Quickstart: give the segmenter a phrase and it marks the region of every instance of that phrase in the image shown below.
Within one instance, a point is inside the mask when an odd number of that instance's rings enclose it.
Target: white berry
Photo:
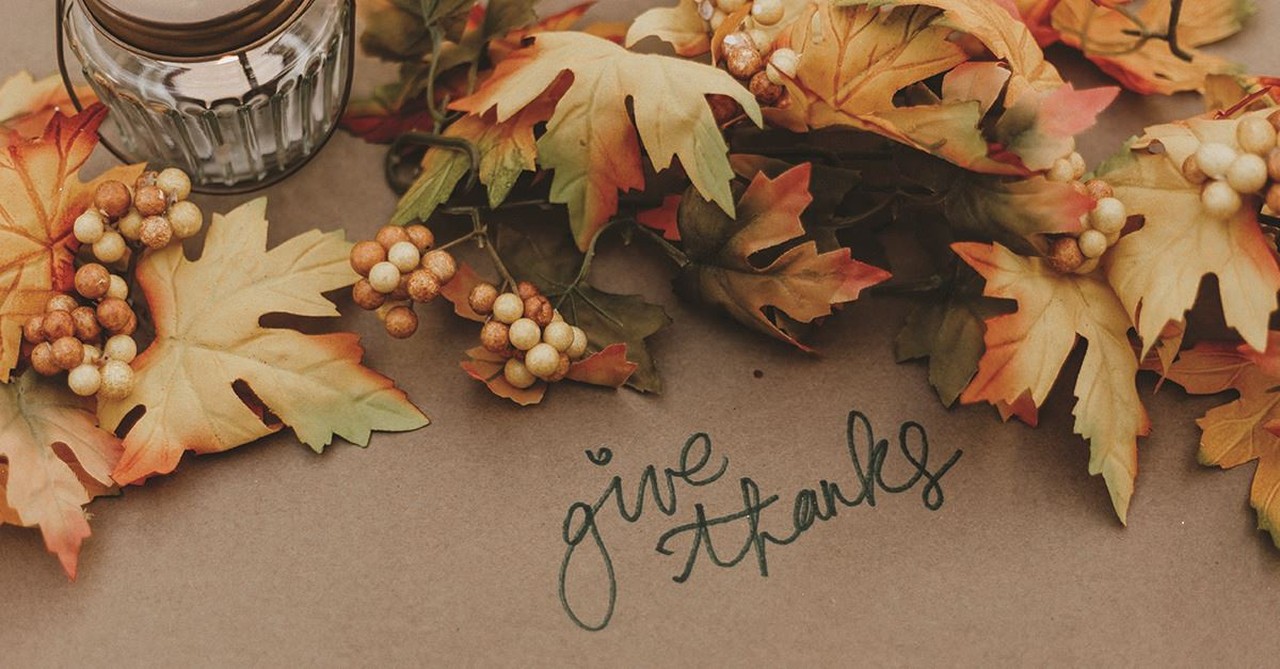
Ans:
[[[126,214],[117,221],[117,227],[121,235],[129,240],[136,241],[140,238],[142,226],[144,218],[137,210],[131,208]]]
[[[539,343],[528,351],[525,355],[524,364],[533,375],[544,380],[553,375],[559,366],[560,354],[554,347],[546,343]]]
[[[765,26],[770,26],[778,23],[783,17],[785,8],[783,4],[782,0],[755,0],[752,6],[751,14],[753,19],[759,24]]]
[[[1209,177],[1215,179],[1222,178],[1236,157],[1236,151],[1229,146],[1220,143],[1210,142],[1201,145],[1195,154],[1197,164],[1202,172]]]
[[[545,328],[542,334],[542,340],[552,346],[559,352],[566,352],[574,340],[573,327],[562,321],[554,321]]]
[[[389,294],[394,292],[399,285],[401,276],[400,270],[393,264],[387,261],[383,261],[374,265],[370,270],[368,278],[370,284],[378,293]]]
[[[510,325],[508,335],[509,342],[515,349],[526,351],[531,349],[541,341],[542,335],[541,329],[536,322],[528,318],[519,318]]]
[[[1046,178],[1050,181],[1059,182],[1063,183],[1073,181],[1075,178],[1074,168],[1069,160],[1065,158],[1060,158],[1053,163],[1046,173]]]
[[[112,274],[109,278],[109,285],[107,291],[106,296],[121,299],[127,299],[129,290],[127,282],[120,276]]]
[[[1266,186],[1268,178],[1267,166],[1265,160],[1256,154],[1246,153],[1238,156],[1228,168],[1225,179],[1228,184],[1239,193],[1248,194],[1256,193]]]
[[[529,387],[536,383],[537,379],[527,368],[525,364],[519,360],[513,358],[506,361],[503,371],[505,380],[516,388],[524,389]]]
[[[493,307],[493,317],[500,322],[510,325],[523,316],[524,310],[524,305],[519,296],[513,293],[503,293],[496,298]]]
[[[1073,151],[1067,158],[1072,170],[1072,180],[1078,179],[1084,175],[1087,171],[1087,166],[1083,157],[1080,153]]]
[[[1095,229],[1083,231],[1077,241],[1082,254],[1089,259],[1100,257],[1107,250],[1107,244],[1106,235]]]
[[[85,211],[74,220],[73,234],[81,244],[93,244],[101,239],[106,230],[105,221],[101,214],[95,210],[91,209]]]
[[[68,375],[68,386],[72,392],[81,397],[88,397],[97,394],[102,384],[102,375],[96,367],[88,364],[83,364],[72,369]]]
[[[573,338],[572,342],[565,352],[571,359],[575,360],[579,359],[585,354],[588,344],[588,339],[585,331],[576,326],[572,326]]]
[[[799,55],[793,50],[789,48],[780,48],[773,51],[769,57],[766,68],[766,75],[771,82],[777,85],[783,85],[787,80],[795,77],[799,63]]]
[[[88,344],[83,345],[82,365],[96,365],[102,358],[102,351],[96,346]]]
[[[1255,116],[1242,119],[1237,127],[1237,141],[1243,150],[1253,154],[1264,155],[1277,146],[1277,133],[1275,127],[1265,118]]]
[[[1105,235],[1111,235],[1120,231],[1126,223],[1127,215],[1125,206],[1119,199],[1112,197],[1098,199],[1095,207],[1089,215],[1091,227]]]
[[[1201,193],[1202,206],[1207,214],[1214,218],[1225,219],[1234,215],[1241,207],[1242,201],[1238,192],[1225,182],[1221,181],[1214,181],[1205,185]]]
[[[183,200],[174,203],[168,210],[168,217],[174,235],[181,239],[185,239],[196,235],[203,226],[203,214],[199,207],[192,202]]]
[[[190,195],[192,184],[187,174],[180,169],[171,167],[163,170],[157,175],[155,183],[166,195],[175,200],[184,200]]]
[[[387,261],[394,265],[400,272],[407,273],[416,269],[421,259],[419,252],[415,244],[409,241],[401,241],[393,244],[387,252]]]
[[[99,392],[102,397],[109,400],[123,399],[133,392],[135,378],[133,370],[127,363],[115,360],[107,360],[103,365],[101,372],[101,385]]]
[[[137,354],[137,345],[135,340],[131,336],[125,335],[114,335],[107,340],[104,346],[103,354],[106,358],[126,363],[132,362],[135,358]]]
[[[94,256],[103,263],[113,263],[122,259],[127,251],[126,241],[118,232],[107,230],[102,236],[92,247]]]

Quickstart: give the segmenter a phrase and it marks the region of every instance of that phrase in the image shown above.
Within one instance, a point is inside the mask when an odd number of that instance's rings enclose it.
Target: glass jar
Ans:
[[[64,35],[89,85],[108,108],[111,127],[103,136],[123,160],[184,168],[200,190],[216,192],[248,190],[269,184],[297,169],[323,145],[336,126],[349,92],[352,63],[354,14],[351,0],[59,0],[60,36]]]

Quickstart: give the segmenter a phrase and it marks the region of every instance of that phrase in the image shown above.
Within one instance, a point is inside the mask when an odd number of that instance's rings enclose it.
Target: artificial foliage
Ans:
[[[385,178],[402,197],[374,238],[350,244],[340,232],[309,232],[268,249],[266,200],[252,201],[205,224],[186,202],[185,175],[122,166],[86,184],[77,175],[94,145],[102,107],[64,117],[56,87],[22,73],[0,88],[5,157],[0,164],[0,461],[0,521],[38,527],[71,576],[88,529],[84,507],[93,498],[174,470],[185,451],[220,452],[287,428],[317,452],[336,437],[364,445],[375,430],[413,430],[428,422],[390,380],[360,365],[362,349],[352,333],[308,334],[260,322],[265,313],[325,318],[347,305],[373,312],[393,338],[413,337],[422,304],[443,298],[477,342],[457,355],[461,370],[437,383],[480,383],[499,400],[528,406],[555,399],[550,390],[560,381],[662,393],[661,365],[646,340],[674,323],[661,306],[596,287],[595,255],[604,245],[669,261],[679,297],[806,356],[813,328],[859,310],[858,299],[872,290],[915,302],[894,343],[897,360],[928,365],[928,381],[945,406],[988,404],[996,417],[1036,425],[1040,406],[1055,392],[1073,395],[1074,430],[1089,448],[1089,472],[1103,478],[1120,522],[1139,499],[1138,450],[1153,427],[1137,385],[1140,373],[1158,376],[1196,394],[1236,393],[1202,418],[1201,461],[1226,468],[1258,460],[1251,498],[1261,526],[1280,542],[1276,337],[1273,327],[1280,281],[1275,232],[1280,206],[1280,98],[1273,78],[1212,54],[1211,45],[1242,29],[1254,9],[1247,0],[687,0],[648,9],[627,25],[585,23],[590,4],[540,18],[532,0],[372,0],[360,2],[363,51],[397,66],[398,76],[350,105],[342,126],[370,142],[387,144]],[[1108,160],[1090,168],[1074,146],[1123,89],[1143,95],[1201,94],[1208,110],[1197,117],[1141,129]],[[1064,80],[1043,49],[1058,42],[1081,52],[1119,85],[1083,90]],[[187,257],[178,241],[203,233],[201,257]],[[454,259],[462,244],[484,251],[474,267]],[[326,292],[349,289],[350,301],[331,302]]]

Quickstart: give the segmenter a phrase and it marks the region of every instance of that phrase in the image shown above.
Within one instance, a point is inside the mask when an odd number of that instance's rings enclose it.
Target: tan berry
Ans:
[[[526,352],[524,362],[529,371],[535,376],[545,380],[554,374],[559,364],[560,354],[551,345],[544,343],[539,343]]]
[[[1107,182],[1100,179],[1092,179],[1084,184],[1088,196],[1095,200],[1101,200],[1105,198],[1110,198],[1114,196],[1114,188]]]
[[[161,249],[168,245],[173,237],[173,230],[169,221],[164,216],[154,215],[144,219],[140,235],[140,239],[144,245],[153,250]]]
[[[362,276],[367,276],[373,266],[387,259],[387,251],[382,245],[375,241],[360,241],[353,246],[350,255],[350,264],[353,270]]]
[[[42,376],[51,376],[58,373],[60,369],[54,361],[51,345],[47,342],[43,342],[36,345],[31,351],[30,360],[32,368],[36,373]]]
[[[83,365],[95,365],[102,359],[103,353],[98,347],[87,343],[84,347],[84,354],[82,362]]]
[[[520,318],[524,315],[524,304],[517,294],[509,293],[503,293],[496,298],[494,303],[492,312],[495,319],[505,324],[509,324]]]
[[[441,284],[447,283],[455,276],[457,269],[456,261],[451,254],[446,251],[434,250],[423,255],[421,263],[422,267],[434,274]]]
[[[80,306],[71,312],[75,336],[83,342],[90,342],[98,340],[103,332],[97,320],[96,314],[93,308],[86,306]]]
[[[102,327],[112,333],[119,333],[128,329],[129,321],[135,317],[132,310],[125,301],[114,298],[107,298],[98,304],[96,311],[97,318]]]
[[[1085,258],[1075,238],[1067,236],[1057,238],[1051,243],[1047,261],[1050,266],[1057,271],[1065,273],[1072,272],[1082,265]]]
[[[496,320],[489,320],[481,327],[480,338],[481,346],[487,350],[494,353],[502,353],[508,350],[509,344],[509,326]]]
[[[516,350],[528,351],[541,342],[542,334],[541,328],[532,320],[528,318],[521,318],[510,324],[508,335],[509,342]]]
[[[55,339],[51,344],[51,350],[54,364],[63,370],[69,370],[81,364],[84,355],[83,344],[72,335]]]
[[[68,376],[68,387],[75,394],[82,397],[89,397],[97,394],[101,386],[101,374],[98,369],[90,364],[81,364],[71,370]]]
[[[726,70],[732,75],[740,79],[749,79],[764,68],[764,60],[759,51],[746,39],[732,44],[725,42],[722,48],[722,57]]]
[[[58,293],[50,297],[47,301],[45,307],[45,312],[61,311],[70,312],[79,306],[78,301],[70,295],[62,293]]]
[[[765,72],[758,72],[751,77],[748,87],[749,90],[759,103],[766,106],[771,106],[777,103],[782,97],[785,91],[783,87],[770,81],[770,80]]]
[[[1267,190],[1265,194],[1265,202],[1267,207],[1274,213],[1280,214],[1280,184],[1272,184]]]
[[[128,250],[126,243],[121,234],[115,231],[109,230],[92,246],[93,255],[100,261],[104,263],[114,263],[124,258]]]
[[[1268,152],[1266,159],[1269,178],[1273,181],[1280,182],[1280,146]]]
[[[523,316],[532,320],[540,327],[544,327],[552,321],[554,316],[554,309],[549,300],[545,297],[541,295],[535,295],[525,300],[523,306]]]
[[[400,271],[391,262],[383,261],[376,264],[369,270],[368,279],[372,287],[379,292],[386,294],[394,292],[400,283],[401,275]]]
[[[391,225],[387,225],[379,229],[375,236],[375,241],[385,249],[389,249],[393,245],[398,242],[405,241],[409,241],[408,235],[403,227]]]
[[[99,397],[110,400],[119,400],[129,396],[133,392],[135,379],[133,371],[129,364],[114,360],[107,360],[103,365],[101,371],[101,386],[99,390]]]
[[[110,286],[110,273],[103,265],[95,263],[88,263],[78,269],[74,277],[74,285],[76,290],[82,297],[92,300],[96,300],[105,296]]]
[[[155,180],[155,185],[174,200],[181,201],[186,200],[191,193],[192,183],[188,175],[181,169],[171,167],[160,171]]]
[[[78,242],[85,244],[92,244],[98,241],[106,231],[106,222],[101,213],[93,209],[87,209],[75,219],[73,226],[73,233]]]
[[[142,188],[156,185],[159,172],[152,170],[147,170],[140,174],[138,178],[135,180],[134,189],[135,192]]]
[[[132,204],[132,198],[128,188],[125,184],[117,180],[109,180],[100,184],[95,191],[94,200],[94,206],[111,219],[115,219],[125,214]]]
[[[468,303],[470,307],[476,314],[487,315],[492,312],[494,303],[498,295],[496,287],[486,282],[482,282],[474,286],[468,296]]]
[[[30,343],[35,344],[45,341],[45,336],[43,332],[43,316],[37,315],[28,319],[23,326],[23,336],[24,340]]]
[[[409,295],[408,286],[409,275],[401,273],[399,281],[396,287],[388,296],[388,301],[402,302],[410,299]]]
[[[392,338],[403,339],[413,336],[418,327],[418,316],[411,308],[404,306],[396,306],[386,312],[384,324],[387,332]]]
[[[563,380],[567,375],[571,367],[571,361],[566,354],[561,353],[555,370],[547,379],[548,382],[554,383]]]
[[[527,281],[522,281],[517,283],[516,289],[516,293],[522,302],[533,296],[542,294],[535,284]]]
[[[197,205],[189,201],[184,201],[175,202],[169,209],[167,216],[175,236],[181,239],[187,239],[199,233],[203,226],[203,213]]]
[[[353,301],[359,308],[370,311],[376,310],[384,304],[386,300],[386,295],[374,289],[366,278],[361,278],[353,285],[352,292],[352,297]]]
[[[582,358],[585,354],[589,343],[585,331],[576,326],[572,326],[573,336],[572,342],[565,352],[571,359],[576,360]]]
[[[537,378],[529,371],[524,363],[519,360],[513,358],[506,361],[503,370],[504,379],[510,384],[515,387],[521,389],[529,388],[537,382]]]
[[[573,327],[562,321],[553,321],[544,328],[542,334],[542,340],[551,345],[559,352],[566,352],[573,341]]]
[[[61,310],[47,312],[42,319],[42,329],[45,341],[54,341],[61,338],[71,336],[75,334],[74,320],[69,312]]]
[[[141,230],[144,217],[135,209],[130,209],[125,215],[118,220],[116,225],[120,235],[131,241],[137,241],[141,234]]]
[[[164,215],[168,207],[165,193],[158,186],[145,186],[140,188],[135,192],[133,205],[144,217]]]
[[[743,115],[743,110],[736,100],[728,96],[717,94],[711,94],[706,97],[717,125],[723,126]]]
[[[405,227],[405,231],[409,239],[421,254],[431,248],[434,244],[434,235],[431,230],[424,225],[420,224],[414,224]]]
[[[1200,167],[1195,154],[1191,154],[1185,159],[1181,167],[1181,173],[1188,182],[1195,185],[1199,185],[1208,180],[1208,177]]]
[[[121,334],[109,337],[104,346],[103,354],[106,358],[122,362],[129,363],[135,359],[137,354],[137,345],[132,336]]]
[[[417,302],[430,302],[439,295],[441,286],[436,276],[426,269],[418,269],[410,273],[407,279],[406,287],[409,297]]]

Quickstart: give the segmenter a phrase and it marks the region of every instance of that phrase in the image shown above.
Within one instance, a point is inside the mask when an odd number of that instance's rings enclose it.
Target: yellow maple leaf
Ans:
[[[1229,60],[1200,51],[1196,47],[1219,41],[1239,31],[1244,21],[1254,11],[1251,0],[1197,0],[1183,3],[1176,33],[1180,47],[1193,58],[1188,61],[1174,54],[1167,40],[1143,37],[1135,31],[1161,35],[1167,33],[1171,9],[1170,0],[1150,0],[1142,4],[1130,18],[1130,12],[1100,6],[1092,0],[1060,0],[1051,15],[1052,26],[1064,43],[1078,49],[1104,71],[1133,91],[1143,94],[1170,94],[1181,91],[1204,90],[1206,75],[1236,72],[1242,68]]]
[[[97,144],[96,129],[107,113],[104,107],[96,106],[74,117],[53,114],[42,135],[0,148],[0,382],[7,382],[19,355],[22,325],[30,318],[43,312],[45,303],[52,292],[69,288],[74,271],[72,253],[77,245],[72,234],[73,221],[89,203],[97,183],[105,179],[118,179],[132,184],[143,166],[115,168],[89,184],[80,183],[77,173]]]
[[[0,522],[40,528],[49,551],[57,555],[69,577],[76,578],[80,545],[91,533],[83,506],[113,485],[110,474],[120,455],[121,443],[115,436],[97,427],[90,400],[77,397],[56,381],[44,380],[34,373],[26,373],[12,383],[0,386]]]
[[[56,74],[37,80],[28,72],[22,71],[11,76],[0,85],[0,128],[6,132],[0,132],[0,148],[25,138],[38,136],[54,115],[60,112],[71,115],[75,110],[61,76]],[[76,93],[83,105],[90,106],[96,101],[96,97],[88,86],[76,87]]]
[[[670,44],[678,55],[692,57],[704,54],[710,49],[710,33],[708,23],[698,13],[698,0],[680,0],[676,6],[651,8],[642,13],[633,21],[626,34],[624,45],[630,47],[647,37],[654,37]]]
[[[1203,432],[1197,459],[1203,464],[1229,469],[1254,460],[1258,462],[1250,492],[1250,503],[1257,512],[1258,528],[1270,532],[1273,540],[1280,548],[1280,434],[1280,392],[1275,391],[1280,384],[1280,333],[1270,332],[1267,353],[1260,353],[1241,345],[1209,342],[1201,343],[1182,353],[1169,370],[1166,377],[1193,394],[1215,394],[1230,390],[1238,392],[1239,398],[1210,410],[1196,422]]]
[[[1201,204],[1201,186],[1185,179],[1180,166],[1204,142],[1222,143],[1237,148],[1236,131],[1239,120],[1202,118],[1152,127],[1128,150],[1102,167],[1099,175],[1110,183],[1130,214],[1144,217],[1142,229],[1122,237],[1104,258],[1108,277],[1137,326],[1145,355],[1168,323],[1181,321],[1194,304],[1203,277],[1216,274],[1226,323],[1239,331],[1245,342],[1258,349],[1265,348],[1270,315],[1277,307],[1276,291],[1280,289],[1280,269],[1259,225],[1260,198],[1245,195],[1242,209],[1225,221],[1206,214]],[[1249,115],[1267,115],[1266,109]]]
[[[1140,365],[1128,338],[1130,319],[1109,285],[1097,274],[1078,275],[1056,272],[1043,259],[1022,257],[997,244],[959,243],[952,248],[987,280],[984,296],[1017,300],[1018,310],[986,320],[985,349],[975,377],[960,397],[963,403],[986,401],[1006,411],[1030,401],[1036,408],[1043,404],[1080,336],[1088,343],[1075,385],[1074,431],[1090,441],[1089,473],[1104,476],[1117,517],[1124,523],[1137,474],[1137,437],[1149,433],[1150,423],[1134,382]]]
[[[354,333],[306,335],[291,329],[260,326],[260,317],[271,313],[313,317],[337,317],[337,307],[321,294],[349,285],[357,278],[347,262],[350,246],[339,232],[325,234],[312,230],[267,251],[266,200],[260,198],[212,219],[201,258],[188,261],[179,245],[146,255],[137,267],[137,276],[155,323],[156,339],[135,361],[136,389],[127,399],[99,402],[101,423],[115,431],[138,406],[145,411],[124,437],[125,452],[112,477],[122,485],[174,470],[185,449],[205,454],[227,450],[280,430],[281,424],[267,419],[268,413],[293,430],[302,442],[320,452],[336,435],[357,444],[366,445],[372,430],[412,431],[428,421],[388,379],[358,364],[363,352]]]
[[[567,72],[573,79],[559,101],[537,145],[540,165],[555,170],[550,201],[567,205],[577,245],[583,250],[617,209],[618,191],[644,188],[641,143],[656,171],[668,168],[677,157],[697,190],[730,214],[734,208],[729,183],[734,175],[727,159],[727,146],[704,96],[718,94],[734,98],[757,124],[761,123],[760,110],[753,96],[727,73],[706,65],[661,55],[632,53],[605,39],[575,32],[550,32],[535,36],[533,45],[509,56],[474,95],[454,103],[453,108],[479,115],[495,109],[497,122],[504,123],[538,99]],[[634,126],[627,104],[634,110]]]

